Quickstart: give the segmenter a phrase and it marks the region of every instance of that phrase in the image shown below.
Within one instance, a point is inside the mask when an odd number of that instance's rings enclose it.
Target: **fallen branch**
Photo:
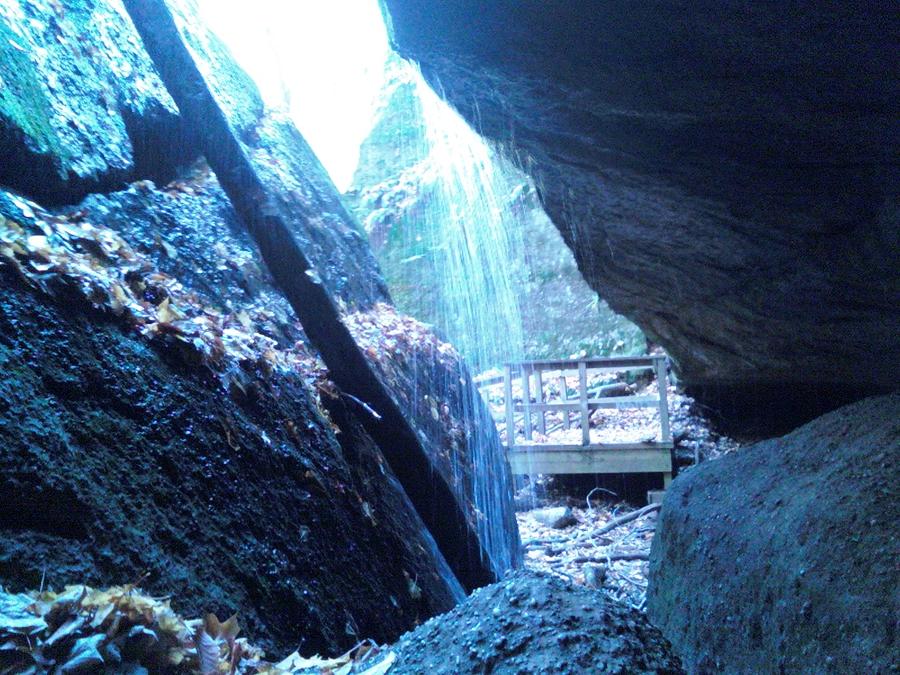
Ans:
[[[382,417],[379,413],[366,403],[355,396],[341,390],[340,394],[352,400],[360,406],[374,418],[381,421]]]
[[[601,527],[580,535],[572,540],[573,542],[595,537],[606,533],[621,526],[660,509],[661,504],[651,504],[642,508],[619,517],[613,519]]]
[[[566,561],[568,563],[580,564],[587,563],[594,563],[605,564],[609,562],[620,561],[645,561],[649,560],[649,552],[641,551],[620,551],[597,557],[591,556],[582,556]]]
[[[536,548],[553,545],[554,544],[561,544],[571,540],[564,538],[555,538],[553,539],[530,539],[522,541],[522,546],[526,548]]]
[[[590,502],[590,499],[593,494],[598,491],[607,493],[611,495],[616,498],[619,496],[614,492],[610,490],[600,487],[595,487],[591,490],[590,490],[586,497],[586,502],[588,510],[592,512],[593,508]]]

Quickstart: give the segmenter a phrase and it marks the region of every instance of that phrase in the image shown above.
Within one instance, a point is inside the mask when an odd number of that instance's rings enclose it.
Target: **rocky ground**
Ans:
[[[625,503],[576,508],[562,506],[531,510],[517,514],[524,548],[526,568],[555,575],[572,583],[603,590],[609,597],[642,611],[645,603],[647,584],[647,568],[650,546],[655,530],[656,510],[652,507],[640,516],[613,529],[607,530],[611,522],[623,515],[637,513]],[[554,527],[554,512],[566,512],[561,524],[568,523],[565,527]]]
[[[390,671],[391,675],[430,673],[434,674],[503,673],[677,673],[682,672],[678,659],[671,654],[668,642],[639,612],[612,601],[602,593],[572,585],[550,575],[522,570],[502,582],[478,590],[453,610],[429,621],[405,636],[394,646],[398,661]]]
[[[196,620],[185,620],[171,609],[169,599],[149,597],[132,585],[100,590],[74,585],[59,593],[47,591],[16,594],[0,593],[0,672],[28,672],[227,673],[242,675],[357,675],[468,673],[682,673],[668,642],[643,615],[595,591],[577,587],[545,574],[522,570],[502,582],[480,589],[450,612],[428,621],[392,646],[381,647],[367,640],[336,658],[304,657],[295,652],[276,662],[240,635],[237,616],[221,621],[213,613]]]

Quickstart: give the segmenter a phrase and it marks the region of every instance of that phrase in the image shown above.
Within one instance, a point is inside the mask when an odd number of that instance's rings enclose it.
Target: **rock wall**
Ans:
[[[303,336],[214,177],[202,167],[190,178],[161,190],[143,182],[122,193],[90,196],[82,205],[51,214],[9,193],[0,193],[0,285],[0,436],[5,444],[0,475],[0,579],[12,589],[71,583],[124,584],[148,575],[142,586],[159,595],[174,595],[185,612],[238,612],[251,634],[271,648],[336,651],[369,634],[391,639],[419,618],[452,607],[462,590],[374,444],[346,411],[339,430],[324,408],[340,405],[320,390],[316,374],[294,342]],[[206,349],[217,337],[221,353]]]
[[[520,560],[507,467],[493,427],[479,426],[474,436],[484,436],[496,536],[490,540],[475,480],[453,481],[436,467],[467,462],[465,437],[454,447],[418,399],[401,410],[376,363],[367,361],[342,319],[371,311],[389,299],[366,240],[296,129],[265,113],[252,83],[193,17],[190,3],[176,3],[189,47],[214,108],[205,118],[188,96],[189,112],[175,107],[120,0],[37,1],[1,7],[0,144],[5,155],[0,175],[0,316],[0,437],[6,449],[0,461],[0,582],[15,589],[48,583],[121,583],[151,574],[142,584],[155,594],[176,594],[187,612],[238,610],[254,639],[280,649],[301,645],[302,653],[339,651],[364,636],[388,641],[417,621],[452,606],[468,588],[490,581]],[[259,235],[275,221],[289,226],[286,250],[302,251],[304,264],[286,269],[275,241]],[[389,425],[378,425],[369,402],[386,417],[390,405],[409,433],[401,444]],[[335,386],[335,379],[353,385],[366,372],[385,402]],[[464,365],[454,358],[445,360],[441,376],[472,389]],[[209,140],[211,127],[232,155],[228,163]],[[343,342],[327,339],[325,308]],[[448,387],[421,374],[422,392]],[[187,68],[175,84],[196,84]],[[215,171],[199,156],[202,147]]]
[[[898,139],[896,108],[898,91],[889,54],[899,20],[883,3],[792,3],[781,5],[686,0],[614,1],[599,5],[558,1],[386,0],[398,51],[421,62],[425,75],[482,133],[524,155],[548,212],[575,253],[582,273],[603,298],[665,346],[677,363],[682,378],[706,404],[714,404],[733,418],[757,411],[764,422],[781,413],[787,426],[860,396],[895,388],[900,372],[900,307]]]
[[[685,472],[667,490],[651,551],[647,613],[674,645],[689,672],[782,672],[865,673],[888,672],[897,664],[896,626],[900,613],[900,576],[897,565],[900,494],[895,478],[900,474],[900,394],[867,399],[834,411],[784,437],[762,442]]]
[[[89,191],[113,189],[138,178],[165,179],[173,177],[175,164],[196,157],[196,142],[180,125],[177,108],[162,84],[119,0],[12,0],[0,6],[0,157],[0,184],[23,191],[47,203],[73,202]]]
[[[647,345],[638,327],[611,310],[585,282],[568,247],[545,214],[530,178],[500,152],[489,152],[485,158],[460,145],[455,127],[452,133],[442,127],[450,116],[434,119],[434,105],[423,104],[424,83],[414,66],[394,54],[388,61],[373,128],[360,149],[360,157],[351,189],[344,197],[364,227],[390,287],[393,300],[401,310],[437,327],[476,366],[488,367],[520,357],[530,359],[566,358],[578,352],[603,356],[643,354]],[[494,291],[486,298],[461,282],[453,271],[453,255],[466,245],[474,247],[484,255],[496,276],[504,268],[514,295],[514,308],[495,308],[504,301],[496,291],[497,281],[483,284]],[[470,237],[453,236],[454,219],[463,218],[482,231],[499,225],[507,246],[492,248],[489,235],[473,242]],[[457,295],[466,296],[476,315],[471,321],[459,314]],[[473,200],[474,187],[485,191],[485,201],[493,200],[490,206]],[[508,323],[521,324],[522,340],[515,340],[519,332]],[[478,365],[486,350],[494,360]],[[463,269],[470,282],[478,276],[468,269]],[[478,213],[478,206],[486,211],[496,207],[496,213]],[[470,131],[471,138],[480,141],[475,130]],[[480,303],[494,306],[488,313]]]

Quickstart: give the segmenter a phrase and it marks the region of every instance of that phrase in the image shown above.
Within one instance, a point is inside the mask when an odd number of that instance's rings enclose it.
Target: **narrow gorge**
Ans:
[[[900,103],[896,63],[900,18],[891,2],[755,3],[669,0],[582,2],[555,0],[258,0],[2,0],[0,15],[0,673],[837,673],[891,673],[900,667],[900,488]]]

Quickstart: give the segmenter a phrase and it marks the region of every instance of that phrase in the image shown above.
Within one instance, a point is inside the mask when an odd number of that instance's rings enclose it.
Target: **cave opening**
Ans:
[[[257,84],[268,107],[288,114],[312,147],[367,236],[398,310],[431,326],[466,360],[476,384],[461,395],[436,372],[430,358],[414,359],[410,368],[414,382],[438,381],[437,390],[427,394],[412,392],[412,411],[442,422],[443,411],[454,407],[462,412],[452,426],[473,455],[470,468],[451,462],[455,482],[472,481],[485,532],[495,529],[501,496],[490,463],[496,440],[488,427],[496,425],[509,448],[518,443],[531,455],[531,411],[508,418],[503,410],[518,400],[564,408],[579,389],[576,360],[529,394],[518,378],[506,393],[500,384],[505,364],[529,363],[534,360],[637,356],[646,352],[647,342],[639,328],[611,310],[583,280],[571,250],[542,207],[538,187],[524,169],[529,158],[486,141],[424,78],[418,65],[393,52],[377,0],[327,5],[269,2],[251,11],[240,3],[207,2],[200,5],[206,19]],[[603,442],[668,442],[665,430],[656,435],[646,415],[579,418],[554,410],[539,413],[540,438],[546,443],[577,443],[575,427],[608,426]],[[632,384],[619,390],[626,395],[647,384],[640,373],[609,374],[589,372],[591,397],[624,376]],[[534,504],[537,485],[544,485],[532,461],[521,467],[520,487]],[[663,487],[662,479],[650,477],[651,487]],[[505,536],[495,532],[486,539],[501,542]],[[604,480],[596,475],[591,480],[599,486]],[[485,403],[494,424],[484,414]]]

